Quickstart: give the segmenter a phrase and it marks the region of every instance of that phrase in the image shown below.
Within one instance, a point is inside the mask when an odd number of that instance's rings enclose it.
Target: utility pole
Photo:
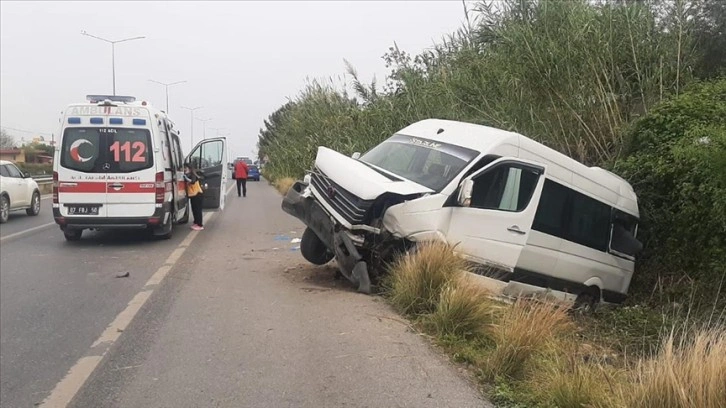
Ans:
[[[151,79],[148,81],[152,82],[165,86],[166,102],[166,112],[168,116],[170,114],[169,107],[169,97],[168,88],[171,86],[187,82],[186,80],[174,82],[172,83],[165,83]]]
[[[212,120],[211,118],[203,119],[197,118],[197,120],[201,121],[203,124],[203,140],[206,140],[206,124],[207,122]]]
[[[115,44],[123,42],[135,40],[140,39],[144,39],[144,36],[133,37],[120,40],[110,40],[93,35],[89,34],[85,31],[82,31],[81,34],[87,36],[106,42],[111,44],[112,56],[112,71],[113,91],[113,95],[116,96],[115,72]]]
[[[191,115],[191,119],[190,123],[191,127],[190,138],[190,152],[194,147],[193,139],[194,119],[194,111],[195,111],[202,108],[202,106],[200,106],[192,108],[182,106],[181,108],[189,110]]]
[[[220,131],[226,131],[229,129],[223,128],[211,128],[210,126],[210,130],[214,130],[215,132],[215,137],[219,137],[220,135]]]

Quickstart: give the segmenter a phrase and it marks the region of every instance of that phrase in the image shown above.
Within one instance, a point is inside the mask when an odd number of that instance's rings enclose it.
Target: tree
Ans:
[[[14,137],[5,131],[4,129],[0,129],[0,148],[5,149],[15,148],[15,141]]]

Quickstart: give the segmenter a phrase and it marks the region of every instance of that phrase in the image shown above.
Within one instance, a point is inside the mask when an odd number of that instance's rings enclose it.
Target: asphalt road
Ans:
[[[8,222],[0,225],[0,242],[7,240],[5,238],[19,234],[23,234],[25,231],[32,230],[29,232],[44,228],[49,228],[55,225],[52,216],[51,195],[41,197],[41,212],[36,216],[28,216],[24,210],[10,212]]]
[[[0,407],[31,407],[42,400],[75,362],[84,354],[104,329],[126,305],[163,261],[165,257],[188,233],[188,228],[183,228],[169,241],[155,241],[137,232],[95,233],[85,232],[82,242],[68,243],[56,225],[32,229],[52,222],[49,200],[42,200],[41,215],[31,218],[22,213],[15,214],[1,229],[0,245]],[[130,271],[128,279],[115,277]]]
[[[333,280],[333,267],[311,267],[301,258],[295,238],[302,234],[302,224],[280,211],[280,196],[264,183],[249,182],[247,199],[230,194],[225,211],[216,213],[203,231],[190,233],[184,227],[169,241],[155,241],[133,233],[88,234],[80,243],[66,243],[57,227],[42,228],[1,241],[0,261],[0,407],[31,407],[43,401],[70,401],[70,407],[464,407],[487,406],[466,374],[459,371],[417,334],[379,298],[358,294],[346,282]],[[24,222],[29,229],[34,221],[14,217],[8,224]],[[87,364],[89,356],[98,355],[94,364]],[[130,271],[128,279],[115,277]],[[100,345],[108,345],[107,351],[99,351]]]

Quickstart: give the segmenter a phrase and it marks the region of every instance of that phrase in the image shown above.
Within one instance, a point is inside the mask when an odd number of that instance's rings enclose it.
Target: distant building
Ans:
[[[4,160],[19,163],[25,163],[25,152],[21,149],[12,148],[10,149],[0,149],[0,160]]]

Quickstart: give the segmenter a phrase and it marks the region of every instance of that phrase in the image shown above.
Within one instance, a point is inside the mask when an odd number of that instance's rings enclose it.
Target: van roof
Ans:
[[[603,201],[634,215],[639,216],[637,197],[629,183],[622,178],[607,170],[597,167],[589,167],[574,159],[521,134],[488,126],[450,120],[434,119],[426,119],[412,124],[399,131],[399,134],[421,137],[437,141],[454,144],[475,149],[485,154],[497,146],[504,144],[510,144],[534,153],[542,161],[548,162],[556,167],[571,170],[574,177],[563,180],[568,184],[594,195]],[[559,170],[554,168],[550,173],[555,174],[554,178],[563,179],[557,176]],[[603,188],[593,188],[592,183]]]

